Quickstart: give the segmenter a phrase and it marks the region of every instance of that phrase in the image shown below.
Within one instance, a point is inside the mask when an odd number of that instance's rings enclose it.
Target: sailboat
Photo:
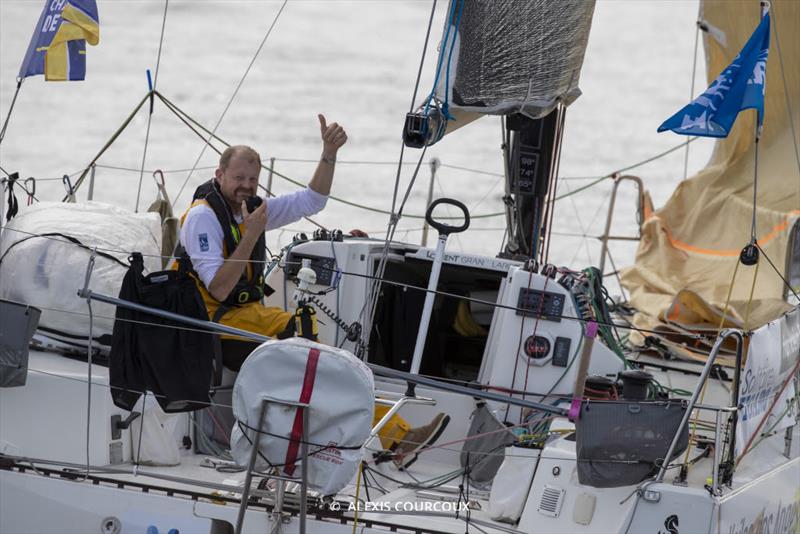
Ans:
[[[451,251],[447,240],[469,232],[469,211],[455,199],[432,201],[425,220],[439,234],[436,249],[393,240],[351,236],[325,229],[295,238],[266,270],[273,300],[290,310],[298,300],[317,309],[320,343],[298,338],[278,342],[147,309],[149,328],[205,329],[250,340],[252,351],[238,375],[224,370],[205,410],[166,416],[146,392],[138,406],[126,411],[113,404],[103,344],[113,328],[113,308],[129,309],[115,294],[131,252],[142,252],[150,272],[161,270],[162,221],[155,216],[77,203],[24,209],[4,227],[0,257],[3,336],[14,355],[28,355],[6,377],[13,387],[0,388],[0,531],[5,532],[367,532],[793,532],[800,526],[800,430],[797,403],[800,350],[800,309],[791,303],[798,277],[798,203],[792,147],[796,148],[797,34],[798,7],[792,2],[772,2],[773,49],[783,56],[767,70],[766,114],[760,148],[758,210],[747,202],[754,167],[753,120],[744,115],[703,172],[683,182],[665,208],[652,212],[643,194],[641,238],[636,265],[621,275],[637,314],[606,296],[603,270],[560,267],[548,263],[560,142],[567,105],[578,96],[578,81],[594,5],[588,2],[483,4],[453,0],[447,7],[434,89],[407,113],[404,126],[405,149],[421,151],[481,113],[503,114],[508,237],[499,257]],[[759,19],[752,5],[705,1],[701,11],[710,82],[733,60]],[[380,429],[365,416],[373,401],[420,424],[439,411],[451,416],[443,435],[400,470],[380,444]],[[543,87],[533,86],[531,74],[486,58],[489,50],[502,54],[511,46],[534,69],[562,61]],[[317,393],[304,398],[300,388],[312,351],[320,352]],[[87,309],[90,319],[53,324],[57,308]],[[533,41],[495,31],[510,19],[542,26],[520,30]],[[757,245],[759,264],[737,266],[742,246]],[[35,280],[21,281],[14,266],[32,263],[39,266]],[[49,278],[69,261],[69,275],[60,281]],[[79,244],[44,229],[54,223]],[[462,213],[454,219],[442,217],[442,204]],[[101,241],[89,231],[111,223]],[[389,211],[402,213],[402,193]],[[40,328],[28,346],[38,313]],[[741,210],[730,217],[730,202]]]

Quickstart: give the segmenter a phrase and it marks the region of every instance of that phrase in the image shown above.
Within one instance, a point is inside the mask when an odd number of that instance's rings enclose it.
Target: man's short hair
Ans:
[[[243,157],[247,159],[248,163],[256,163],[260,168],[261,164],[261,159],[259,153],[251,147],[246,145],[235,145],[227,148],[222,154],[220,158],[219,167],[222,171],[225,171],[234,155],[238,157]]]

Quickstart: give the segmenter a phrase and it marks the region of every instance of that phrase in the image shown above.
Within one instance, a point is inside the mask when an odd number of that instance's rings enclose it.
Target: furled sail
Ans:
[[[486,114],[507,115],[520,113],[532,119],[544,118],[559,105],[569,106],[580,94],[578,84],[594,10],[594,0],[527,0],[450,0],[438,55],[434,87],[417,112],[408,115],[404,136],[407,146],[419,147],[436,142],[448,133]]]
[[[522,2],[516,0],[451,0],[450,8],[455,17],[448,17],[444,33],[442,71],[450,74],[439,76],[436,96],[454,109],[487,114],[509,114],[521,112],[532,118],[540,118],[550,113],[559,101],[568,106],[580,95],[578,84],[589,34],[595,1],[575,0],[566,1],[538,0]],[[450,47],[455,48],[450,58]]]
[[[770,9],[773,25],[767,69],[763,133],[759,142],[756,226],[755,238],[762,251],[759,268],[739,264],[739,252],[750,241],[753,206],[755,111],[741,113],[729,136],[718,140],[709,164],[696,175],[682,182],[667,203],[644,222],[635,265],[623,273],[622,282],[631,293],[631,304],[640,312],[635,320],[638,327],[653,327],[661,323],[674,323],[683,328],[718,328],[730,288],[730,307],[726,314],[726,326],[753,328],[774,319],[787,309],[786,298],[790,292],[781,276],[796,286],[800,283],[800,163],[797,153],[800,117],[800,3],[793,0],[773,0]],[[758,2],[730,2],[722,0],[707,0],[702,4],[701,17],[708,26],[719,30],[704,34],[708,81],[713,81],[734,58],[759,22],[760,10]]]

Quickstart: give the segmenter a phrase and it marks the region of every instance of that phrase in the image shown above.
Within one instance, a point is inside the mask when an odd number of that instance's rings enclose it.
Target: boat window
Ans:
[[[797,219],[794,224],[790,235],[787,253],[786,266],[787,280],[796,293],[800,293],[800,219]],[[784,298],[794,304],[800,303],[787,286],[784,292]]]
[[[436,295],[419,374],[434,377],[469,382],[477,379],[494,310],[492,306],[467,300],[462,297],[488,302],[495,302],[504,273],[444,264],[441,271],[438,289],[454,296]],[[405,371],[410,369],[426,292],[403,286],[427,287],[432,262],[407,258],[388,262],[384,277],[389,283],[383,285],[370,338],[369,362]]]

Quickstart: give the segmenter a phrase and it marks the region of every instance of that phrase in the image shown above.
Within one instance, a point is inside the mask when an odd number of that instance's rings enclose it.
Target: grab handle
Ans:
[[[470,216],[467,207],[459,201],[448,198],[439,198],[431,203],[425,214],[425,219],[427,223],[438,231],[440,235],[448,235],[452,233],[459,233],[468,229],[470,222]],[[456,207],[460,209],[464,216],[464,221],[462,225],[458,226],[454,226],[435,221],[432,216],[434,208],[440,204],[448,204]]]

